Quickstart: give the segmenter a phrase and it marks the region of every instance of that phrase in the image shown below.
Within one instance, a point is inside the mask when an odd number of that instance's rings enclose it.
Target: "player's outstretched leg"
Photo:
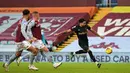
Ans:
[[[13,54],[7,62],[3,64],[3,66],[5,69],[5,71],[9,71],[9,65],[16,59],[21,55],[21,52],[16,52],[16,54]]]
[[[27,53],[22,56],[21,56],[17,59],[16,60],[17,65],[19,66],[22,59],[26,57],[29,57],[31,54],[31,52],[29,52]]]
[[[97,62],[94,56],[93,55],[91,50],[88,50],[88,53],[90,57],[93,61],[93,63],[94,61],[99,69],[101,66],[101,64]]]
[[[9,65],[6,64],[8,63],[4,63],[3,66],[4,69],[5,67],[5,71],[9,71]]]
[[[60,62],[56,62],[58,63],[54,62],[54,60],[50,52],[46,52],[45,54],[48,60],[48,61],[52,63],[54,68],[58,68],[62,63]]]
[[[42,56],[46,56],[48,60],[48,61],[52,63],[54,68],[55,68],[59,67],[62,63],[61,62],[57,63],[54,63],[52,55],[49,50],[43,43],[41,40],[36,40],[38,41],[32,42],[32,45],[39,49],[41,53]]]
[[[93,55],[91,50],[88,50],[88,53],[93,62],[95,62],[97,67],[100,68],[101,66],[101,64],[97,62],[94,56]],[[83,50],[78,50],[80,51],[72,52],[69,54],[71,55],[70,58],[71,60],[73,58],[75,54],[80,54],[87,53],[87,51]]]
[[[33,62],[35,58],[35,55],[33,54],[31,54],[30,58],[30,62],[29,67],[28,65],[29,70],[33,70],[37,71],[39,69],[33,65]]]
[[[40,54],[42,54],[42,56],[46,56],[48,60],[48,61],[52,63],[54,68],[58,68],[62,63],[63,62],[59,62],[55,63],[53,58],[52,55],[47,48],[48,47],[43,46],[45,47],[41,49],[41,51],[45,52]]]
[[[70,52],[70,59],[72,59],[73,58],[75,54],[80,54],[87,53],[87,52],[83,50],[81,50],[74,52]]]
[[[31,52],[32,53],[30,57],[30,63],[28,67],[29,67],[29,70],[33,70],[37,71],[39,69],[37,68],[33,65],[33,61],[34,61],[36,54],[37,56],[38,50],[32,46],[30,46],[27,50]]]

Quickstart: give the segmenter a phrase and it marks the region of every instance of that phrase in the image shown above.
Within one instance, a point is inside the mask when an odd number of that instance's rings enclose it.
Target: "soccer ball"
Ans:
[[[55,47],[54,45],[52,48],[52,52],[53,50],[55,52],[57,49],[56,45]]]
[[[112,48],[111,47],[107,47],[105,52],[108,54],[111,54],[112,52]]]

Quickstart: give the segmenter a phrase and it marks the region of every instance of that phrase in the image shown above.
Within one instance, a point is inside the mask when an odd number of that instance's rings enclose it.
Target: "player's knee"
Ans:
[[[45,47],[42,49],[46,52],[49,52],[49,49],[46,47]]]
[[[88,52],[91,50],[88,48],[85,50]]]
[[[21,52],[16,52],[16,56],[18,57],[21,56]]]
[[[88,52],[92,53],[91,49],[90,51],[89,49]]]
[[[31,52],[35,55],[37,55],[38,51],[39,50],[34,47],[32,46],[27,49],[27,50]]]
[[[83,51],[87,53],[89,51],[85,50]]]
[[[31,47],[31,44],[27,41],[23,41],[22,43],[23,47],[27,49]]]
[[[34,49],[33,52],[34,55],[36,56],[38,52],[38,50],[36,49]]]
[[[89,52],[89,49],[88,48],[83,50],[86,52]]]

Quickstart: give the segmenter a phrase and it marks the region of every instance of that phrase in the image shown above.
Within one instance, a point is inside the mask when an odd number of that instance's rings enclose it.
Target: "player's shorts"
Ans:
[[[19,51],[26,50],[30,47],[31,47],[31,46],[30,42],[26,41],[23,41],[15,44],[17,44],[17,50],[15,51]]]
[[[43,40],[39,40],[32,42],[32,46],[33,46],[38,49],[41,49],[45,47],[45,46],[42,41]]]
[[[89,47],[89,45],[88,41],[83,42],[81,41],[80,40],[79,45],[83,50],[88,51]]]
[[[23,51],[24,48],[22,48],[22,42],[18,43],[16,43],[17,47],[16,45],[16,51]]]

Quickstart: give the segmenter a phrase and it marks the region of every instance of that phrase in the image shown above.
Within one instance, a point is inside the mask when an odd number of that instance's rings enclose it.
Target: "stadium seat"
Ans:
[[[114,13],[130,13],[130,6],[117,6],[113,8],[111,12]]]

